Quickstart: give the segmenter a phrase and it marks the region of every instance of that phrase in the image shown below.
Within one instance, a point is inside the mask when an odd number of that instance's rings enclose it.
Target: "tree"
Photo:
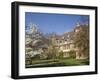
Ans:
[[[47,54],[47,58],[50,59],[56,59],[58,55],[58,48],[56,46],[56,38],[55,37],[51,37],[53,38],[49,39],[49,43],[50,43],[48,47],[48,52],[45,54]]]
[[[89,27],[87,25],[83,25],[85,26],[81,27],[81,30],[77,32],[76,32],[74,40],[75,47],[77,48],[76,59],[77,57],[80,58],[89,58]]]
[[[51,45],[50,45],[48,49],[48,52],[46,53],[47,55],[47,59],[56,59],[58,54],[58,50],[55,46]]]

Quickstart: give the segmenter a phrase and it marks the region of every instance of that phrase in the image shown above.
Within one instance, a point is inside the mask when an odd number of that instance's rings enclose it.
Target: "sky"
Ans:
[[[82,23],[80,24],[85,23],[85,21],[88,21],[89,23],[89,16],[88,15],[82,16],[84,15],[78,15],[64,14],[58,14],[44,13],[37,13],[29,12],[25,12],[25,26],[28,27],[30,23],[36,24],[37,25],[39,30],[44,33],[52,33],[52,32],[60,35],[61,34],[72,31],[75,27],[77,23]]]

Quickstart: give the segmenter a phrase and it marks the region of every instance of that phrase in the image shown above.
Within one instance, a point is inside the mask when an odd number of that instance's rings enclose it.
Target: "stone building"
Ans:
[[[63,54],[64,52],[63,57],[69,57],[70,56],[69,52],[75,50],[73,42],[74,32],[69,32],[67,33],[62,34],[64,35],[58,36],[56,35],[52,37],[53,41],[55,41],[55,45],[57,49],[60,49],[57,51],[61,52],[62,50]]]
[[[83,56],[78,56],[80,55],[78,51],[79,49],[75,46],[74,41],[75,36],[80,30],[81,32],[84,27],[85,26],[87,25],[83,25],[77,24],[75,28],[74,27],[73,31],[69,32],[67,32],[59,36],[58,35],[54,35],[52,38],[52,40],[55,44],[56,48],[60,50],[57,51],[61,52],[61,50],[64,54],[63,57],[70,57],[70,52],[73,51],[74,51],[74,53],[76,57],[76,59],[85,59],[85,57]]]

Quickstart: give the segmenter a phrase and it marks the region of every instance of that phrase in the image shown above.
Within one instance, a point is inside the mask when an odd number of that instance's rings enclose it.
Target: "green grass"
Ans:
[[[59,61],[61,62],[65,65],[67,66],[78,65],[87,65],[88,64],[86,59],[84,60],[71,59],[63,59]]]
[[[32,64],[28,65],[26,65],[26,68],[30,68],[39,67],[49,67],[62,66],[72,66],[85,65],[89,65],[89,61],[85,59],[83,60],[81,59],[79,60],[71,58],[65,58],[63,59],[56,59],[42,60],[32,60]]]

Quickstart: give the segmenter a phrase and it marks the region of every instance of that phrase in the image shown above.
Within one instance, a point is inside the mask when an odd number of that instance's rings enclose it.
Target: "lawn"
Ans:
[[[32,64],[28,65],[26,65],[26,68],[30,68],[41,67],[51,67],[64,66],[72,66],[85,65],[89,65],[89,61],[86,59],[82,60],[84,59],[76,60],[78,59],[68,58],[65,58],[61,59],[56,59],[42,60],[32,60]]]

